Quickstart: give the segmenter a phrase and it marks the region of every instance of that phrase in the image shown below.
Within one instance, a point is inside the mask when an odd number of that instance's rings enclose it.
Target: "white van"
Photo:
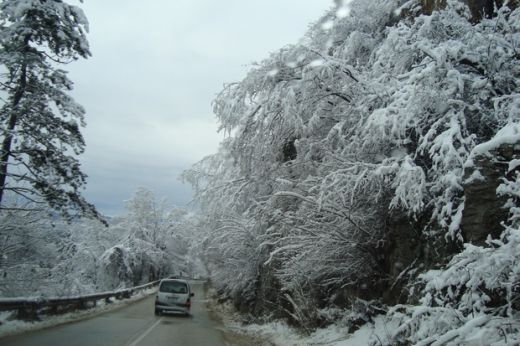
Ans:
[[[189,284],[186,280],[178,279],[163,279],[160,283],[155,302],[155,314],[159,315],[163,312],[179,312],[188,315],[191,307],[191,298],[195,294],[191,292],[191,288]]]

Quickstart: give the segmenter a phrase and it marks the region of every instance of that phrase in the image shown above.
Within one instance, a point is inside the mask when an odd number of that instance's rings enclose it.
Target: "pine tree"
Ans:
[[[60,0],[1,0],[0,5],[0,86],[2,97],[0,112],[0,209],[9,209],[6,202],[6,192],[39,205],[45,202],[66,216],[70,216],[75,212],[100,218],[95,208],[80,195],[86,181],[86,175],[81,171],[79,162],[76,157],[84,151],[85,143],[79,128],[84,125],[84,108],[75,102],[68,93],[74,86],[60,66],[91,55],[86,37],[88,23],[81,9]]]

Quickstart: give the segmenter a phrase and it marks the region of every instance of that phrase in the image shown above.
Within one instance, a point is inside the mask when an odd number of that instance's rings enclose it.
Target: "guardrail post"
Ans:
[[[85,300],[81,299],[79,302],[78,306],[80,310],[81,309],[84,310],[84,309],[88,309],[89,307],[89,300]],[[94,304],[95,306],[95,303]]]
[[[37,321],[41,319],[39,317],[38,314],[38,309],[39,303],[35,302],[27,302],[22,306],[17,309],[17,318],[21,320]]]
[[[59,306],[58,304],[54,304],[50,307],[49,312],[50,314],[57,315],[59,310]]]

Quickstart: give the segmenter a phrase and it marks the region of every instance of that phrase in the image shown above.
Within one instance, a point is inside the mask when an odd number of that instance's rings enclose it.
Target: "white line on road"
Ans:
[[[162,320],[162,317],[161,317],[149,328],[142,334],[132,343],[127,346],[135,346],[139,344],[139,342],[143,340]]]

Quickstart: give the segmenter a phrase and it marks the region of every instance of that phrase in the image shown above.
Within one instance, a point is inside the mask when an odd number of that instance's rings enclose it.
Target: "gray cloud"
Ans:
[[[89,176],[86,195],[103,213],[114,214],[122,212],[123,204],[140,185],[150,187],[160,196],[166,196],[173,204],[184,205],[192,198],[190,188],[181,184],[177,177],[181,172],[206,155],[215,152],[222,135],[217,133],[217,123],[211,109],[211,102],[224,83],[239,80],[245,76],[248,64],[263,59],[271,52],[286,44],[296,42],[304,33],[309,23],[317,19],[331,4],[330,0],[311,0],[304,2],[297,0],[259,0],[255,1],[229,0],[214,1],[206,0],[156,0],[148,2],[133,0],[88,0],[82,6],[90,22],[89,40],[94,57],[67,66],[75,85],[74,96],[87,110],[87,128],[83,131],[87,144],[87,150],[81,158],[84,170]]]

